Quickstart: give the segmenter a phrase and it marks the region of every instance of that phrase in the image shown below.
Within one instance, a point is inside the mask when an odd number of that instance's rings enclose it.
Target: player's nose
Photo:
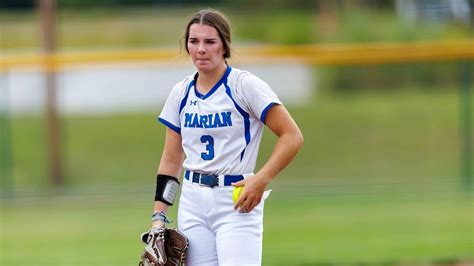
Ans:
[[[203,44],[199,44],[198,49],[198,53],[200,54],[204,54],[205,53],[205,49]]]

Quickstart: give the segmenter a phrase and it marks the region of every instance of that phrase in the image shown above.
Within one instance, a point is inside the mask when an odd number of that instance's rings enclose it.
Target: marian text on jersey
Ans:
[[[231,112],[219,112],[221,113],[208,114],[204,115],[200,115],[196,113],[184,113],[184,127],[193,128],[213,128],[228,127],[232,126],[232,121]]]

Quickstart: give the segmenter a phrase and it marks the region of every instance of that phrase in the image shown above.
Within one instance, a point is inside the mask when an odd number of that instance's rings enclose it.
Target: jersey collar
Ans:
[[[227,66],[227,68],[224,74],[221,79],[217,82],[209,92],[204,95],[199,92],[196,87],[198,73],[195,74],[194,79],[194,85],[193,83],[195,93],[197,97],[203,100],[207,99],[209,97],[225,82],[226,82],[228,76],[232,69],[230,66]]]

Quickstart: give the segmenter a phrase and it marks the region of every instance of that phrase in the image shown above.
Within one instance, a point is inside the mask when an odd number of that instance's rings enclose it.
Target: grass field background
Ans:
[[[305,145],[295,162],[272,183],[273,192],[266,205],[264,252],[264,265],[361,265],[436,264],[473,261],[473,193],[466,191],[459,176],[459,157],[458,93],[450,88],[428,93],[422,89],[413,88],[388,92],[366,91],[354,95],[322,90],[314,96],[314,104],[306,107],[289,107],[305,136]],[[14,158],[14,198],[3,200],[1,220],[1,263],[7,265],[28,265],[24,250],[35,259],[35,265],[134,265],[142,247],[137,236],[149,226],[148,218],[152,207],[153,178],[162,147],[164,127],[155,121],[155,113],[96,116],[74,116],[62,117],[67,171],[67,187],[52,189],[46,184],[42,120],[38,117],[16,117],[11,121]],[[275,138],[266,131],[258,165],[270,154]],[[175,207],[170,216],[175,217]]]
[[[372,187],[360,187],[357,191],[348,184],[327,186],[313,180],[309,182],[284,180],[274,185],[272,194],[266,203],[263,265],[396,265],[405,263],[419,265],[465,261],[473,261],[472,220],[472,197],[450,190],[457,185],[444,181],[438,184],[422,183],[423,188],[413,188],[413,184]],[[138,239],[141,232],[147,229],[151,205],[150,197],[152,189],[128,189],[123,192],[97,194],[82,193],[65,196],[25,198],[3,206],[2,215],[1,264],[6,265],[28,265],[33,257],[36,265],[135,265],[142,247]],[[173,209],[171,216],[176,217]]]
[[[408,88],[403,90],[389,91],[369,91],[353,93],[340,93],[322,89],[315,95],[311,105],[299,107],[288,107],[305,135],[305,144],[294,163],[283,172],[284,176],[301,179],[356,180],[411,180],[421,177],[459,177],[461,148],[459,126],[459,96],[455,88],[447,88],[428,92],[419,88]],[[67,186],[102,186],[126,184],[144,184],[154,174],[161,154],[165,128],[155,120],[162,107],[147,113],[77,116],[62,117],[64,163],[68,174]],[[45,140],[46,136],[43,117],[39,116],[18,116],[11,120],[11,139],[13,154],[13,187],[18,189],[33,187],[47,187],[49,181],[44,177],[47,171],[44,157],[46,152]],[[276,138],[266,129],[257,166],[261,166],[269,155]]]
[[[271,183],[272,194],[266,202],[263,265],[456,265],[474,265],[474,200],[472,191],[464,185],[461,176],[460,86],[458,62],[383,66],[315,67],[314,93],[308,106],[287,106],[303,132],[306,141],[296,160]],[[136,265],[143,246],[138,240],[140,233],[148,229],[156,171],[162,149],[165,127],[155,121],[161,106],[147,112],[83,115],[62,115],[61,120],[62,139],[66,180],[63,187],[52,188],[47,177],[45,114],[7,114],[10,137],[7,143],[11,151],[11,175],[3,179],[0,215],[0,265]],[[411,24],[401,21],[392,11],[353,8],[337,11],[337,30],[322,31],[315,10],[259,9],[234,9],[223,7],[233,23],[236,48],[243,45],[415,41],[439,41],[473,37],[471,28],[454,23],[445,24],[422,22]],[[58,17],[58,50],[62,52],[79,50],[140,49],[163,47],[177,47],[186,19],[199,8],[139,8],[116,9],[60,10]],[[39,51],[38,15],[31,11],[0,11],[1,35],[1,54],[33,53]],[[265,129],[257,170],[270,154],[276,138]],[[171,208],[170,217],[175,218],[177,208]]]

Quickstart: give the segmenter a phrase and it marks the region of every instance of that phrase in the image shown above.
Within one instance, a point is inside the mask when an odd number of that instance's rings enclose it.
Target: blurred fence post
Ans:
[[[472,103],[471,80],[471,61],[463,61],[460,65],[461,78],[460,95],[460,116],[461,150],[461,171],[463,187],[468,191],[472,191],[473,187],[473,153],[472,149],[473,144],[472,127]]]
[[[60,127],[56,104],[56,81],[53,55],[56,47],[55,1],[56,0],[38,0],[39,4],[39,9],[41,20],[43,43],[43,50],[45,58],[44,65],[44,73],[46,81],[46,89],[47,95],[46,99],[47,125],[48,145],[49,173],[51,179],[51,183],[55,186],[60,186],[63,182],[63,177],[61,161],[61,140]]]
[[[0,177],[1,193],[2,197],[7,198],[12,197],[12,176],[11,165],[12,161],[11,152],[11,138],[9,114],[9,109],[8,102],[9,96],[7,84],[7,74],[0,74],[0,88],[2,88],[0,91]]]

